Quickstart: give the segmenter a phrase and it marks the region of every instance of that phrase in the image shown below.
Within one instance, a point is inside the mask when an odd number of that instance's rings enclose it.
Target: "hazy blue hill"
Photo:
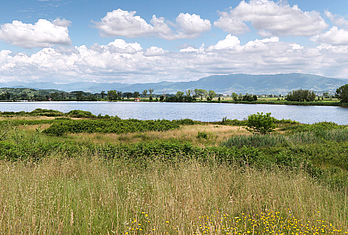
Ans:
[[[335,92],[336,89],[341,86],[348,83],[347,79],[328,78],[321,76],[307,74],[294,73],[290,74],[260,75],[235,74],[227,75],[215,75],[202,78],[196,81],[184,82],[170,82],[148,83],[131,84],[119,83],[101,83],[85,82],[65,84],[43,83],[37,83],[17,84],[13,83],[9,84],[0,84],[1,87],[23,87],[41,89],[57,89],[66,91],[83,90],[81,91],[96,92],[107,91],[113,89],[125,92],[142,91],[145,89],[154,89],[156,94],[165,93],[174,93],[179,90],[183,91],[189,89],[194,89],[199,88],[209,90],[213,90],[219,93],[224,93],[229,94],[233,92],[240,93],[267,94],[285,94],[292,90],[301,89],[308,89],[320,92]]]
[[[316,91],[335,91],[340,86],[348,83],[348,80],[337,79],[333,78],[328,78],[320,76],[294,73],[294,74],[261,75],[251,75],[241,74],[208,76],[190,84],[191,88],[198,87],[205,89],[210,89],[210,87],[215,87],[215,90],[220,92],[227,93],[233,92],[240,93],[271,93],[275,94],[280,93],[286,93],[291,90],[300,89],[308,89]]]

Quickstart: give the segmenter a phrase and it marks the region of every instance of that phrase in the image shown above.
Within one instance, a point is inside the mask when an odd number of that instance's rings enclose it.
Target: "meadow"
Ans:
[[[332,123],[302,124],[288,120],[275,120],[275,132],[265,135],[254,134],[246,129],[247,120],[224,120],[220,122],[206,123],[189,120],[163,121],[122,120],[117,117],[95,116],[87,112],[75,111],[66,114],[51,110],[37,110],[32,112],[4,113],[0,114],[0,231],[4,234],[30,233],[39,234],[163,234],[339,234],[348,234],[348,127]]]

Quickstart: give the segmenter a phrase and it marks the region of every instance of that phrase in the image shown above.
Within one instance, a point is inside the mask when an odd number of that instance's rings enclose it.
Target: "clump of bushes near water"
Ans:
[[[64,120],[54,123],[48,128],[43,132],[46,134],[58,136],[68,133],[115,133],[117,134],[150,131],[166,131],[174,129],[179,128],[180,125],[189,123],[191,124],[193,122],[186,120],[181,121],[157,120],[138,120],[134,119],[122,120],[118,118],[109,118],[111,119],[81,120]]]

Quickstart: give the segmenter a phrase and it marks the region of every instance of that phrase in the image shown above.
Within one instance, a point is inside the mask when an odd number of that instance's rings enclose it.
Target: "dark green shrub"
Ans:
[[[160,120],[136,120],[134,119],[122,120],[117,117],[113,118],[107,119],[99,119],[75,120],[56,122],[54,123],[47,129],[43,132],[47,134],[60,136],[66,133],[115,133],[117,134],[150,131],[165,131],[178,128],[179,126],[176,121]]]
[[[22,111],[18,112],[0,112],[1,117],[2,116],[6,116],[8,117],[13,116],[11,117],[18,116],[46,116],[51,117],[64,116],[64,113],[60,112],[61,111],[45,109],[38,108],[30,112],[26,112]]]
[[[259,113],[248,116],[247,124],[248,128],[248,130],[254,133],[265,134],[272,132],[275,128],[275,123],[274,125],[275,120],[272,116],[271,118],[271,113],[269,113],[263,114],[262,112],[260,113]]]
[[[205,132],[198,132],[197,138],[202,139],[208,139],[208,134]]]
[[[247,120],[240,120],[236,119],[230,120],[232,119],[227,119],[227,117],[224,117],[221,122],[217,122],[215,123],[223,125],[238,126],[246,126],[247,124]]]
[[[21,112],[0,112],[0,115],[3,116],[9,117],[18,116],[24,116],[28,115],[28,113],[23,111],[19,111]]]
[[[63,122],[59,122],[61,123],[56,123],[52,125],[47,129],[43,131],[43,133],[54,136],[63,136],[67,131],[68,133],[68,129],[66,125],[65,126]]]
[[[96,118],[96,116],[90,112],[88,111],[77,110],[73,110],[69,112],[68,111],[67,116],[77,118]]]
[[[39,108],[37,109],[36,109],[29,113],[29,115],[34,116],[44,116],[53,117],[62,116],[65,114],[59,111],[55,110],[43,109]]]
[[[289,126],[283,129],[285,130],[289,130],[289,131],[294,133],[301,132],[321,131],[325,130],[342,129],[346,128],[346,126],[339,125],[333,122],[318,122],[320,123],[308,124],[301,124]]]
[[[199,121],[195,121],[191,119],[181,119],[180,120],[176,120],[172,121],[180,125],[193,125],[201,123]]]

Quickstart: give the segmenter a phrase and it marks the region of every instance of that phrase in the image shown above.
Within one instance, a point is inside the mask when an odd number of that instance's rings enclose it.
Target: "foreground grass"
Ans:
[[[201,234],[205,233],[218,234],[266,234],[342,234],[347,231],[348,173],[348,127],[329,123],[306,125],[285,120],[277,121],[277,129],[274,134],[262,136],[249,134],[244,127],[246,121],[229,120],[213,123],[195,122],[191,120],[148,122],[148,128],[143,129],[143,122],[134,120],[124,121],[117,118],[91,116],[88,112],[76,111],[63,118],[36,117],[37,113],[26,113],[0,120],[0,234],[84,234],[88,233],[99,234]],[[39,110],[42,115],[62,115],[52,110]],[[46,133],[54,126],[57,133]],[[65,132],[59,132],[61,127],[66,127]],[[125,131],[120,131],[119,124]]]
[[[56,157],[51,157],[35,163],[0,161],[0,233],[79,234],[93,233],[101,234],[114,233],[118,234],[139,232],[144,233],[199,233],[254,232],[259,234],[281,232],[287,234],[292,232],[313,233],[317,231],[322,234],[332,233],[339,234],[346,230],[348,223],[347,196],[344,192],[331,190],[316,183],[303,173],[292,173],[279,170],[265,171],[229,166],[203,165],[195,161],[170,165],[154,161],[145,168],[120,160],[106,161],[98,157],[89,158],[85,157],[71,159]]]

